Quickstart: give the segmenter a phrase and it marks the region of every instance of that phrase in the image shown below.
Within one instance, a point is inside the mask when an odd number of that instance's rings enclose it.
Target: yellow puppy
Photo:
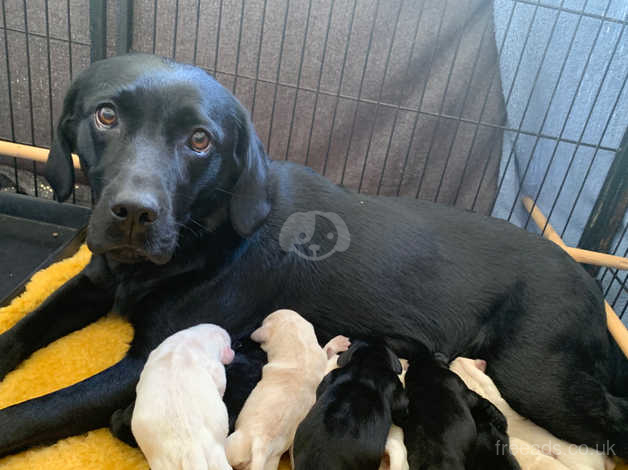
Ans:
[[[467,387],[491,402],[505,415],[508,423],[508,434],[511,439],[511,451],[520,464],[523,470],[541,469],[545,470],[565,468],[572,470],[612,470],[615,466],[612,461],[602,453],[595,450],[577,446],[561,440],[542,428],[515,412],[503,398],[497,387],[489,376],[484,373],[486,362],[482,360],[474,360],[460,357],[451,362],[450,369],[462,379]]]
[[[261,380],[251,393],[237,419],[234,432],[227,440],[226,453],[230,464],[237,469],[264,470],[276,470],[281,456],[291,446],[297,427],[316,401],[316,390],[324,375],[328,361],[328,354],[334,353],[334,342],[345,343],[334,338],[324,349],[319,346],[312,325],[295,312],[290,310],[279,310],[267,316],[261,327],[252,333],[251,339],[259,343],[268,356],[268,363],[264,366]]]
[[[231,362],[234,356],[229,335],[224,329],[212,324],[202,324],[175,333],[160,344],[150,355],[142,372],[136,389],[137,393],[132,420],[132,431],[152,470],[231,470],[226,458],[224,446],[229,427],[227,409],[222,400],[226,386],[225,365]]]

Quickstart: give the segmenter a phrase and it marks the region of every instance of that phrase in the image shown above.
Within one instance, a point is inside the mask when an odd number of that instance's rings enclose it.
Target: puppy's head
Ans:
[[[338,365],[341,369],[351,363],[357,364],[360,363],[366,363],[370,368],[381,367],[392,371],[397,375],[401,374],[403,370],[401,362],[394,352],[388,346],[381,344],[371,345],[363,341],[357,341],[353,342],[347,351],[340,354],[338,361]]]
[[[211,324],[200,324],[175,333],[161,344],[169,343],[173,347],[183,346],[198,351],[202,354],[222,363],[224,365],[228,365],[233,361],[235,354],[231,347],[231,339],[227,331],[217,325]]]
[[[261,344],[262,349],[270,355],[272,354],[285,353],[289,354],[297,348],[301,348],[309,346],[318,346],[313,326],[297,313],[291,310],[283,309],[272,313],[265,318],[261,326],[251,334],[251,339]]]
[[[75,182],[70,152],[77,152],[92,189],[95,205],[88,229],[88,244],[91,250],[123,263],[147,261],[162,265],[171,259],[183,228],[194,234],[229,221],[238,234],[245,237],[254,232],[264,220],[270,209],[266,187],[268,160],[247,113],[235,98],[213,78],[199,68],[170,62],[150,55],[130,55],[111,58],[95,63],[75,80],[65,98],[63,113],[57,126],[46,169],[46,175],[60,201],[67,199]]]

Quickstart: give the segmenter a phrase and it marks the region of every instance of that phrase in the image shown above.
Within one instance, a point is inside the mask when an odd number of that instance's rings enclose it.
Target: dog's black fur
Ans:
[[[475,395],[474,403],[471,412],[476,425],[477,436],[473,452],[469,458],[467,470],[512,470],[521,468],[510,450],[510,443],[507,431],[507,422],[505,416],[490,402],[469,389],[470,394]]]
[[[332,371],[324,378],[317,390],[317,401],[306,417],[297,428],[293,448],[294,465],[296,470],[378,470],[383,455],[388,433],[392,423],[400,425],[407,413],[408,401],[398,376],[403,371],[399,360],[389,348],[382,344],[370,345],[361,341],[354,341],[349,349],[340,355],[338,361],[339,368]]]
[[[268,159],[245,110],[234,97],[203,70],[146,55],[119,56],[95,63],[76,79],[66,97],[45,172],[60,201],[70,196],[74,179],[70,151],[78,153],[94,194],[95,205],[88,229],[88,244],[94,254],[88,266],[0,338],[0,378],[34,351],[68,333],[89,324],[114,308],[133,322],[135,337],[127,356],[115,366],[71,387],[0,411],[0,455],[108,424],[113,411],[127,407],[134,397],[134,388],[148,353],[172,333],[199,323],[214,323],[226,328],[235,339],[248,335],[274,308],[293,308],[313,323],[321,343],[341,332],[351,337],[384,338],[400,357],[408,357],[419,343],[449,356],[485,357],[491,376],[513,408],[568,441],[593,445],[610,441],[618,454],[628,457],[628,362],[608,336],[601,292],[593,279],[554,244],[502,221],[418,200],[364,196],[342,188],[303,166]],[[280,235],[283,225],[295,212],[335,213],[348,229],[350,237],[338,237],[335,254],[313,261],[294,248],[302,236],[298,223]],[[213,144],[206,152],[192,151],[190,137],[199,129],[210,134]],[[104,129],[95,118],[103,105],[109,106],[107,121],[116,112],[118,124]],[[327,234],[314,233],[314,242],[327,239]]]
[[[229,426],[230,432],[234,432],[236,420],[246,400],[259,381],[261,380],[263,367],[267,362],[267,357],[265,352],[261,348],[259,344],[247,337],[232,344],[232,348],[236,353],[233,361],[225,367],[226,371],[227,383],[223,400],[228,409],[229,417]]]
[[[260,345],[248,338],[233,342],[231,346],[235,353],[233,361],[225,366],[226,378],[226,386],[223,400],[228,410],[229,422],[229,432],[233,432],[237,418],[246,400],[262,376],[262,369],[267,360],[266,353],[261,349]],[[110,424],[110,430],[114,436],[131,446],[138,447],[131,429],[131,423],[134,406],[134,402],[126,408],[118,410],[113,413]]]
[[[112,415],[110,423],[110,430],[113,435],[130,446],[135,447],[139,447],[133,434],[131,425],[135,402],[134,400],[127,408],[116,410]]]
[[[510,470],[515,470],[520,468],[509,449],[509,439],[506,433],[506,420],[502,413],[489,402],[468,388],[459,377],[448,369],[447,361],[439,355],[414,355],[410,363],[405,379],[405,390],[410,402],[407,418],[403,424],[405,445],[407,450],[410,469],[433,470],[441,469],[458,470]]]

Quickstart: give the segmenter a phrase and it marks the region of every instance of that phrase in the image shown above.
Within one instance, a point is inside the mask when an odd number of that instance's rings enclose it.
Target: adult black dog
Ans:
[[[628,397],[628,373],[628,362],[607,335],[601,291],[593,279],[556,246],[505,222],[421,201],[363,196],[339,187],[304,166],[269,161],[246,112],[229,92],[202,70],[145,55],[115,57],[94,64],[77,78],[67,95],[47,166],[47,176],[60,201],[70,196],[74,180],[70,151],[78,153],[94,193],[95,204],[88,231],[88,244],[94,255],[88,266],[0,338],[0,377],[4,376],[33,351],[115,309],[128,317],[135,327],[135,337],[126,358],[110,369],[68,388],[0,411],[0,454],[107,425],[114,410],[126,407],[133,399],[136,382],[148,353],[172,333],[204,321],[224,326],[236,339],[251,332],[267,314],[280,307],[293,308],[314,324],[321,342],[339,333],[352,337],[386,337],[397,354],[407,358],[419,342],[450,357],[462,355],[487,359],[490,374],[512,407],[564,439],[594,445],[610,442],[616,453],[628,457]],[[311,230],[312,219],[326,230]]]

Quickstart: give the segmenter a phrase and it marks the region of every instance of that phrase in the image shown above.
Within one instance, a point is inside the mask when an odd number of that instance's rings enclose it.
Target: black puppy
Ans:
[[[246,400],[255,386],[261,379],[263,366],[267,361],[266,353],[260,348],[259,344],[247,337],[239,341],[233,341],[231,346],[235,353],[233,361],[225,366],[226,378],[226,387],[223,399],[228,411],[229,419],[229,432],[233,432],[237,418]],[[138,447],[131,429],[131,423],[134,406],[134,402],[126,408],[115,411],[110,422],[110,429],[113,435],[129,445]]]
[[[407,419],[403,427],[410,469],[433,470],[483,470],[520,469],[519,465],[511,454],[508,447],[509,441],[506,432],[506,420],[502,413],[489,402],[467,388],[463,381],[448,368],[448,361],[441,355],[423,354],[412,359],[405,378],[405,386],[409,402]]]
[[[521,468],[510,450],[510,445],[507,430],[507,421],[504,415],[489,401],[469,389],[470,394],[471,412],[476,425],[477,437],[473,451],[468,460],[466,468],[470,470],[512,470]]]
[[[98,319],[114,308],[132,322],[136,334],[125,358],[107,370],[67,388],[0,410],[0,455],[107,425],[114,410],[126,408],[134,399],[136,384],[149,352],[175,332],[202,323],[218,324],[236,338],[252,332],[272,310],[292,308],[313,324],[322,345],[340,330],[350,337],[381,337],[399,356],[412,357],[417,342],[447,354],[486,358],[492,378],[514,409],[565,440],[599,447],[608,441],[618,455],[628,457],[628,361],[608,335],[602,293],[593,279],[558,246],[508,223],[424,201],[356,194],[297,164],[269,159],[247,113],[235,97],[202,69],[147,55],[116,56],[93,64],[76,79],[67,94],[45,171],[59,201],[71,195],[75,177],[70,153],[77,152],[95,197],[86,240],[93,255],[89,265],[0,337],[0,379],[39,348]],[[554,365],[539,375],[537,365],[550,357]]]
[[[383,455],[387,436],[392,423],[400,424],[407,411],[407,399],[398,376],[403,371],[398,358],[389,348],[381,344],[371,345],[361,341],[354,341],[350,348],[339,356],[338,368],[329,373],[317,388],[317,401],[306,417],[300,424],[296,432],[293,449],[294,466],[296,470],[377,470]]]
[[[233,432],[237,418],[246,400],[254,388],[261,379],[262,375],[262,369],[267,361],[266,353],[262,350],[259,344],[247,337],[239,341],[232,342],[232,348],[235,352],[234,360],[229,364],[225,366],[227,381],[225,392],[223,399],[227,408],[229,416],[229,433]]]

